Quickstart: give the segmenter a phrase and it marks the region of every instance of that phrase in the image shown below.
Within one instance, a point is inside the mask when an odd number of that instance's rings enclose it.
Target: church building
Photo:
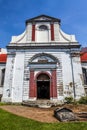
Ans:
[[[67,97],[71,97],[71,96],[76,99],[79,99],[80,97],[85,95],[85,93],[83,83],[83,79],[81,63],[80,56],[80,46],[74,35],[70,35],[65,33],[61,30],[61,20],[57,18],[52,17],[45,15],[42,15],[26,20],[26,26],[25,30],[21,35],[17,36],[12,36],[11,42],[7,45],[7,59],[5,75],[3,90],[2,102],[11,102],[16,103],[14,102],[33,101],[40,100],[40,99],[53,101],[54,102],[63,102],[66,96]]]

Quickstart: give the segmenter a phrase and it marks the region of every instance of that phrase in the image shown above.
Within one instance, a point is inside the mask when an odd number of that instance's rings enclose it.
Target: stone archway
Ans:
[[[50,77],[45,73],[40,73],[37,77],[37,99],[50,99]]]

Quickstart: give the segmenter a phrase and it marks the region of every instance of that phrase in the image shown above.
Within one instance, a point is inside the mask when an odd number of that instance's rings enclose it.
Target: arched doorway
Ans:
[[[38,75],[37,80],[37,99],[50,99],[50,78],[47,74],[43,73],[42,73]]]

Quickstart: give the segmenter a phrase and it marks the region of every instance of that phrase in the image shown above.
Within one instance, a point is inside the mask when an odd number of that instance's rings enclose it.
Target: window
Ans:
[[[39,26],[39,28],[41,31],[48,30],[48,27],[44,25],[40,25],[42,26]]]
[[[87,85],[87,69],[83,68],[82,68],[84,81],[84,84]]]
[[[2,75],[1,82],[1,86],[3,86],[4,82],[5,70],[6,69],[2,69]]]

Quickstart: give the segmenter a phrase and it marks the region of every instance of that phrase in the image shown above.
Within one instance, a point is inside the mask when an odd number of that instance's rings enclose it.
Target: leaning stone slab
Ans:
[[[41,108],[51,108],[51,105],[39,104],[38,107]]]
[[[77,121],[78,119],[76,115],[75,115],[71,109],[65,108],[58,108],[54,110],[54,115],[58,120],[62,122],[69,121]]]

